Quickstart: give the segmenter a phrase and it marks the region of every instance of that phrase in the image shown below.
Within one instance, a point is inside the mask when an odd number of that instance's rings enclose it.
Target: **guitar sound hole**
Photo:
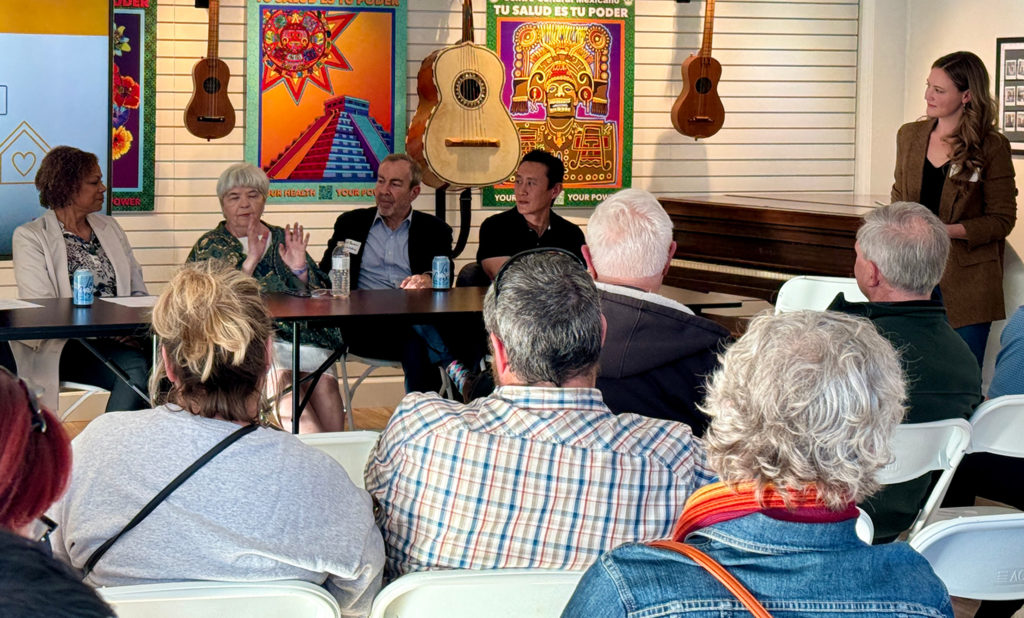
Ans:
[[[481,106],[486,96],[486,88],[485,84],[478,74],[468,71],[461,74],[456,78],[454,86],[455,98],[462,106],[469,108],[475,108]]]
[[[712,82],[709,78],[703,77],[696,80],[695,87],[696,91],[700,94],[707,94],[711,90],[712,86]]]
[[[219,79],[215,77],[207,77],[203,82],[203,89],[206,93],[211,95],[216,93],[220,90],[221,86]]]

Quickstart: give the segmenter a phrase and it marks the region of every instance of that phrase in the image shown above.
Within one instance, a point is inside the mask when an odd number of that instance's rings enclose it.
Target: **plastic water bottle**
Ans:
[[[332,253],[332,268],[329,276],[332,287],[332,296],[337,297],[345,297],[349,296],[350,290],[350,257],[342,245],[338,245]]]

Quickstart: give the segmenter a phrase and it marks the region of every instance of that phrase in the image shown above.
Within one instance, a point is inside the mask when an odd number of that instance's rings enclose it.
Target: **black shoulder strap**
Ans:
[[[214,457],[240,438],[258,428],[257,424],[250,424],[233,432],[214,446],[173,480],[141,509],[117,534],[107,540],[93,552],[83,567],[82,578],[87,577],[95,565],[100,559],[119,538],[137,525],[146,517],[166,498],[191,476]]]

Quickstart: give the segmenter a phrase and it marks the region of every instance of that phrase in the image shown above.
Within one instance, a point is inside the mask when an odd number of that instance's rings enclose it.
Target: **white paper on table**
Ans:
[[[159,296],[151,296],[108,297],[105,297],[97,299],[103,301],[117,304],[129,307],[154,307]]]
[[[2,310],[32,308],[39,308],[43,306],[41,305],[17,299],[0,299],[0,310]]]

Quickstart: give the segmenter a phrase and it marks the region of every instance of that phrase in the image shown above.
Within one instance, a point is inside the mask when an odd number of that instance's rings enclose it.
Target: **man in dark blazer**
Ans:
[[[353,289],[428,288],[432,286],[431,272],[433,257],[438,256],[452,257],[452,230],[445,222],[433,216],[413,209],[412,202],[420,192],[421,169],[407,154],[396,153],[387,156],[379,165],[375,193],[376,206],[342,213],[335,222],[334,231],[319,266],[325,272],[331,271],[333,250],[340,244],[350,244],[351,282]],[[343,331],[345,342],[353,353],[363,356],[402,361],[408,392],[437,390],[440,378],[433,364],[444,360],[443,346],[435,330],[423,326],[371,331],[348,329]]]
[[[380,165],[375,193],[376,206],[345,212],[337,218],[333,233],[319,266],[327,274],[331,269],[331,257],[336,246],[348,240],[358,242],[360,246],[351,256],[351,281],[353,289],[378,289],[388,287],[414,288],[431,286],[430,275],[433,257],[440,255],[451,258],[452,249],[452,229],[443,221],[431,215],[412,209],[412,202],[420,193],[421,171],[417,163],[406,155],[395,153],[387,156]],[[386,238],[398,233],[406,220],[410,221],[405,234],[405,254],[411,279],[399,281],[394,285],[375,284],[370,281],[360,281],[364,256],[369,252],[372,263],[367,262],[371,269],[379,268],[382,261],[373,256],[378,249],[373,239],[368,239],[375,224],[391,231],[379,235]]]

